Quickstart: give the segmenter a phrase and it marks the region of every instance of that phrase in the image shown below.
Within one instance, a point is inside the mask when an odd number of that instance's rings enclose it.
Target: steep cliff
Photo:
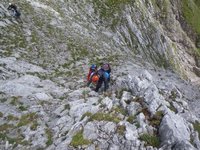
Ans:
[[[15,1],[21,12],[21,20],[17,20],[7,9],[8,1],[1,0],[0,9],[0,101],[0,145],[1,149],[85,149],[89,150],[100,149],[108,149],[112,150],[123,149],[200,149],[200,144],[198,134],[200,126],[199,122],[200,78],[200,21],[198,16],[200,5],[198,0],[114,0],[60,0],[54,1],[34,0],[27,0]],[[96,93],[86,86],[85,80],[89,65],[93,63],[98,65],[103,62],[109,62],[112,67],[112,78],[109,90],[105,93]]]

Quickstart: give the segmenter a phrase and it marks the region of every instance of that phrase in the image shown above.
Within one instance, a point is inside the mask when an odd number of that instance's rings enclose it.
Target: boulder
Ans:
[[[83,133],[83,137],[86,139],[92,140],[96,140],[98,137],[98,132],[97,127],[93,122],[89,122],[85,125]]]
[[[160,125],[159,131],[161,143],[161,145],[165,145],[172,146],[177,145],[177,147],[182,147],[187,146],[188,150],[191,146],[189,144],[185,144],[183,143],[188,143],[190,140],[190,130],[188,125],[185,119],[184,119],[178,115],[170,111],[168,111],[163,118]]]

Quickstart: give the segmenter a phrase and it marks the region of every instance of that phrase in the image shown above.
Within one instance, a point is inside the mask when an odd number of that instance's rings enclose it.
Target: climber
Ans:
[[[98,69],[97,73],[99,77],[99,79],[95,89],[96,92],[98,92],[99,88],[101,88],[103,82],[104,84],[104,92],[108,89],[109,85],[110,78],[111,68],[109,64],[108,63],[104,63],[106,64],[103,64],[99,70]]]
[[[94,64],[92,64],[89,70],[89,72],[87,76],[87,82],[88,80],[87,86],[90,86],[91,82],[92,83],[96,84],[99,79],[98,75],[97,74],[97,66]]]
[[[20,18],[21,13],[19,11],[17,8],[18,7],[14,4],[9,3],[9,7],[6,9],[13,11],[13,14],[16,18]]]

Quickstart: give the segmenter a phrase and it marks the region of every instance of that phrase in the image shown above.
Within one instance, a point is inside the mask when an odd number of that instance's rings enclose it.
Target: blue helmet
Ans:
[[[94,70],[98,67],[94,64],[92,64],[90,68],[93,70]]]

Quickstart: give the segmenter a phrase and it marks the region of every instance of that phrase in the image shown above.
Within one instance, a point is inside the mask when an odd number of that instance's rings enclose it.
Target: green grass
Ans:
[[[71,146],[76,147],[83,145],[87,145],[91,144],[91,141],[86,139],[84,139],[83,134],[83,130],[82,130],[78,132],[74,135],[70,144]]]
[[[1,111],[0,113],[0,118],[4,117],[3,116],[3,113]]]
[[[30,114],[26,114],[21,117],[19,123],[18,122],[17,127],[19,127],[27,125],[32,123],[37,120],[38,117],[36,113],[28,113]]]
[[[11,100],[10,104],[16,106],[18,103],[19,105],[19,99],[22,97],[18,96],[20,97],[14,96],[10,98],[12,99]]]
[[[111,111],[113,111],[117,114],[119,114],[119,113],[125,116],[127,115],[127,114],[126,110],[119,106],[115,106],[117,107],[113,107]]]
[[[145,145],[147,146],[151,146],[156,147],[158,148],[160,144],[160,142],[159,137],[158,137],[154,135],[147,134],[144,134],[140,135],[139,139],[143,141],[145,141]]]
[[[200,134],[200,123],[196,121],[197,122],[193,123],[194,130],[198,132],[199,136]],[[199,138],[200,140],[200,137]]]
[[[26,111],[27,109],[28,108],[22,105],[21,105],[17,108],[22,111]]]
[[[38,122],[37,121],[33,121],[32,125],[30,127],[31,130],[35,131],[36,130],[38,126]]]
[[[19,118],[14,116],[10,114],[10,115],[7,116],[7,120],[10,121],[14,121],[19,120]]]
[[[52,140],[53,135],[52,131],[49,129],[44,130],[46,131],[47,138],[47,142],[46,143],[47,147],[52,144],[53,144],[53,138]]]
[[[197,32],[198,35],[200,35],[200,16],[199,18],[200,10],[200,4],[199,0],[182,0],[182,12],[184,16],[184,17],[189,25],[190,25],[195,32]]]
[[[9,129],[11,129],[15,126],[11,124],[3,123],[5,124],[0,125],[0,132],[7,131]]]
[[[23,145],[27,145],[30,143],[27,141],[23,139],[25,138],[21,135],[19,135],[19,136],[15,138],[11,138],[5,133],[0,133],[0,138],[1,140],[5,140],[9,142],[10,144],[14,144],[13,147],[16,147],[18,144]]]
[[[162,111],[157,111],[155,115],[151,118],[150,117],[150,121],[149,119],[151,125],[157,128],[159,128],[159,126],[162,120],[163,116],[164,116]]]
[[[116,123],[119,123],[120,122],[120,118],[117,117],[117,116],[109,114],[98,112],[100,113],[97,113],[91,116],[92,117],[88,120],[91,121],[95,121],[93,120],[102,121],[108,121]]]
[[[117,132],[119,135],[123,135],[126,129],[127,128],[123,125],[119,125],[118,127],[117,125]]]
[[[128,117],[127,120],[129,123],[133,124],[136,119],[136,116],[132,115]]]
[[[105,1],[99,0],[94,0],[93,2],[95,7],[97,8],[95,9],[98,9],[100,13],[100,17],[103,18],[108,18],[113,17],[115,13],[119,11],[121,6],[125,6],[124,5],[131,2],[131,0],[103,0]]]
[[[86,113],[82,115],[81,120],[83,120],[87,115],[87,117],[91,117],[92,115],[92,113],[90,112],[86,112]]]

